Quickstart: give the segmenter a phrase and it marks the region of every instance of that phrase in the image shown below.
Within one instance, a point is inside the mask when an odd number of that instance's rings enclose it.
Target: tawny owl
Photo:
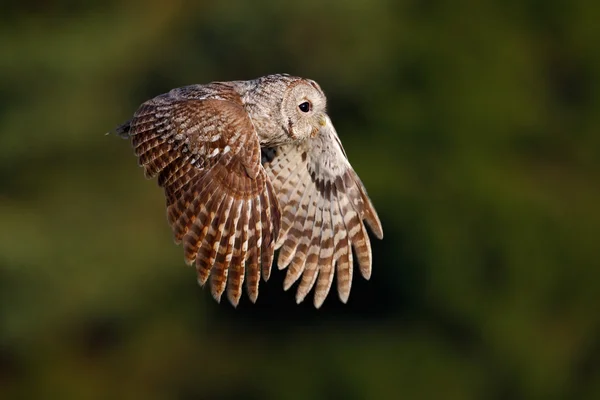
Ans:
[[[275,250],[279,249],[277,264],[279,269],[288,268],[284,283],[285,291],[300,278],[295,300],[300,303],[315,284],[314,305],[319,308],[327,296],[337,270],[337,291],[342,302],[347,301],[351,287],[354,249],[362,277],[369,279],[371,272],[371,247],[363,219],[379,239],[383,237],[381,223],[361,181],[350,165],[331,121],[326,112],[326,96],[315,81],[279,73],[248,81],[218,82],[177,88],[143,103],[131,119],[117,128],[116,132],[122,137],[131,138],[135,153],[148,178],[158,176],[158,184],[165,190],[168,219],[177,243],[183,242],[186,263],[195,265],[199,283],[203,285],[210,279],[211,293],[218,302],[226,288],[229,302],[236,306],[241,296],[244,280],[250,300],[256,302],[260,277],[266,281],[269,277]]]

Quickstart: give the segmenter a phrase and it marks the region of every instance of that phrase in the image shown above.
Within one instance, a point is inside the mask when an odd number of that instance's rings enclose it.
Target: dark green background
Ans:
[[[0,23],[0,397],[28,399],[149,399],[316,398],[551,399],[600,398],[600,11],[597,0],[563,1],[373,1],[231,1],[186,3],[179,1],[80,2],[57,0],[3,4]],[[383,241],[373,241],[374,266],[371,282],[356,276],[348,305],[341,305],[334,292],[317,312],[310,301],[295,306],[293,293],[282,291],[283,272],[275,271],[253,306],[245,296],[237,310],[225,302],[219,305],[196,282],[194,270],[184,265],[182,249],[174,245],[165,215],[163,194],[154,181],[145,181],[128,142],[103,134],[130,117],[140,103],[173,87],[216,80],[249,79],[279,71],[316,79],[328,95],[330,114],[352,162],[377,207],[386,234]]]

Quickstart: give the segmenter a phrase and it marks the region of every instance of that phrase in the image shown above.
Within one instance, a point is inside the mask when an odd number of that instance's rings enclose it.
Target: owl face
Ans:
[[[302,139],[316,136],[320,128],[327,124],[326,107],[326,98],[323,92],[316,82],[309,80],[299,80],[291,83],[284,92],[281,110],[283,125],[287,130],[287,134],[293,139]]]

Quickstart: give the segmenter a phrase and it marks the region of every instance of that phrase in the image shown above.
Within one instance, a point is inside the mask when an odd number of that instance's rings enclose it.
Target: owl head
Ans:
[[[280,145],[316,136],[320,129],[331,123],[326,114],[326,97],[321,88],[315,81],[285,74],[274,74],[265,76],[249,81],[237,81],[230,83],[220,83],[231,85],[240,94],[243,104],[252,120],[261,145]]]
[[[317,83],[311,80],[303,79],[298,79],[290,83],[284,91],[281,106],[281,114],[283,126],[287,131],[287,134],[293,139],[302,139],[315,136],[321,128],[327,124],[326,107],[326,99],[325,95]]]

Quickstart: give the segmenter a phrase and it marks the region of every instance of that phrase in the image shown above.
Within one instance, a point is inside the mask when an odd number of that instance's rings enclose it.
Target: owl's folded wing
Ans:
[[[226,287],[229,301],[236,306],[241,296],[246,264],[246,281],[248,293],[253,302],[257,299],[261,263],[263,278],[268,279],[280,222],[279,208],[273,188],[260,162],[260,147],[253,126],[242,105],[234,101],[215,99],[190,99],[165,94],[146,102],[138,109],[130,123],[119,128],[130,136],[139,162],[148,177],[158,176],[158,184],[164,188],[167,202],[167,214],[177,243],[183,242],[186,261],[196,267],[200,284],[205,284],[210,275],[211,293],[218,302]]]
[[[329,292],[336,268],[338,295],[343,302],[347,302],[351,286],[353,262],[352,246],[356,253],[361,274],[368,280],[371,273],[371,250],[369,238],[362,220],[365,220],[378,239],[383,237],[381,223],[361,181],[349,163],[333,126],[329,120],[316,137],[297,144],[262,150],[262,162],[276,191],[281,209],[281,232],[275,248],[281,248],[278,257],[278,268],[288,268],[284,284],[286,290],[303,275],[296,294],[296,301],[301,302],[316,282],[314,305],[319,308]]]

